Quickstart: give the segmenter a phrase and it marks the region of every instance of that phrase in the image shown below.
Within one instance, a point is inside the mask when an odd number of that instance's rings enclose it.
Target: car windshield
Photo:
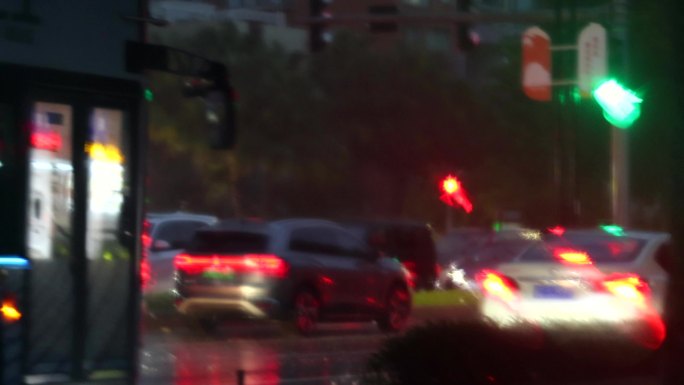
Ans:
[[[639,255],[644,246],[645,242],[642,240],[624,237],[607,237],[596,236],[592,237],[565,237],[535,244],[519,257],[519,262],[557,262],[561,252],[574,252],[586,254],[593,263],[626,263],[633,262]]]
[[[201,254],[206,253],[238,254],[245,253],[262,253],[267,251],[268,243],[268,237],[264,234],[234,231],[201,231],[196,233],[187,250],[188,252]]]

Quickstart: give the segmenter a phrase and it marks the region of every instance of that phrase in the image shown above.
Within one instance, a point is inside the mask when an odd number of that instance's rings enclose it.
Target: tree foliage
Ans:
[[[327,49],[317,55],[294,54],[259,39],[257,35],[240,33],[232,24],[223,24],[157,34],[154,40],[227,63],[238,94],[238,146],[230,153],[207,150],[201,101],[184,98],[179,92],[182,79],[154,73],[150,81],[156,97],[151,105],[150,136],[154,152],[150,154],[150,210],[173,209],[182,201],[191,209],[214,212],[218,214],[268,217],[299,216],[410,218],[442,225],[445,207],[439,198],[438,183],[446,174],[457,173],[476,207],[473,215],[455,214],[458,224],[489,224],[505,211],[519,211],[526,222],[535,225],[551,224],[555,205],[554,174],[554,125],[557,120],[553,107],[526,100],[519,87],[519,42],[479,48],[486,61],[496,57],[502,64],[490,70],[488,82],[475,86],[459,78],[451,57],[407,44],[384,50],[374,49],[363,37],[341,33]],[[586,191],[600,191],[606,183],[602,172],[586,176]],[[606,207],[605,199],[592,197],[598,207]],[[593,221],[604,212],[597,209],[595,216],[587,215],[587,221]]]

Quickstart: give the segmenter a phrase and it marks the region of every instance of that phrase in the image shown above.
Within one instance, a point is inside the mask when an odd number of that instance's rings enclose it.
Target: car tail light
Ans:
[[[143,230],[141,235],[142,253],[140,263],[140,279],[142,287],[145,288],[150,284],[151,278],[151,270],[148,257],[149,252],[149,248],[151,244],[150,227],[149,221],[145,220],[143,223]]]
[[[178,270],[188,274],[197,274],[209,269],[225,270],[229,269],[239,273],[255,273],[273,277],[282,278],[286,276],[289,270],[289,266],[286,261],[276,255],[268,254],[221,255],[200,255],[178,254],[174,260],[174,265]]]
[[[477,275],[477,280],[486,295],[500,299],[509,302],[514,300],[518,297],[519,287],[517,283],[511,278],[494,271],[488,270],[484,270]]]
[[[141,259],[140,266],[140,281],[143,288],[147,288],[149,285],[152,279],[151,273],[151,269],[147,255],[144,254]]]
[[[245,269],[251,272],[257,272],[266,275],[281,278],[285,277],[287,275],[289,268],[288,264],[278,256],[269,254],[248,254],[243,257]]]
[[[638,275],[625,273],[616,273],[607,276],[602,283],[602,287],[608,292],[622,299],[638,305],[644,305],[647,299],[650,295],[650,289],[648,283],[640,277]]]
[[[556,236],[561,237],[563,236],[566,230],[564,227],[558,225],[556,226],[547,228],[547,232]]]

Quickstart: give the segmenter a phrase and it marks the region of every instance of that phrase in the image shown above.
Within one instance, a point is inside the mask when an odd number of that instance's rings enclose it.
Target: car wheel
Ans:
[[[320,306],[318,299],[314,293],[309,290],[300,290],[294,297],[294,310],[293,318],[294,326],[299,333],[303,335],[309,335],[315,328],[318,321]]]
[[[405,327],[408,321],[411,311],[411,299],[408,290],[399,286],[394,286],[390,292],[387,299],[386,308],[383,315],[377,320],[378,327],[383,331],[390,332],[394,332],[399,331]]]

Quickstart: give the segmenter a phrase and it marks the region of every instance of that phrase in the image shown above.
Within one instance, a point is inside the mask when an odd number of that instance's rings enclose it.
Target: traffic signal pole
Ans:
[[[619,128],[611,124],[611,187],[612,217],[613,223],[625,228],[629,226],[629,202],[630,198],[629,189],[629,151],[628,130]],[[615,36],[621,43],[620,51],[615,53],[621,58],[622,76],[626,78],[626,74],[628,71],[628,53],[627,11],[629,0],[614,0],[615,12],[614,24],[612,29]]]
[[[629,224],[629,156],[628,131],[611,125],[611,185],[612,223],[626,228]]]

